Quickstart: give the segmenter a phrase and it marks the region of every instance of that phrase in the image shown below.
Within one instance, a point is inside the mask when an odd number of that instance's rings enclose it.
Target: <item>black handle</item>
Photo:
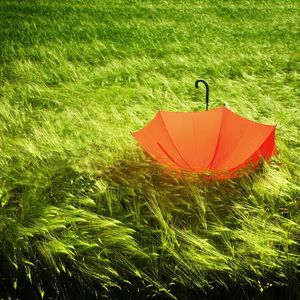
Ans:
[[[201,79],[197,80],[195,83],[195,87],[198,88],[199,88],[199,82],[205,83],[204,84],[206,87],[206,110],[208,110],[209,98],[209,88],[208,84],[205,80]]]

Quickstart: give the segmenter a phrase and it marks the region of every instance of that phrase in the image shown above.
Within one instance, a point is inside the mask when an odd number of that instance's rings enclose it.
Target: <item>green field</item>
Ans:
[[[287,0],[253,1],[171,1],[43,0],[11,1],[1,0],[0,5],[0,249],[0,299],[147,299],[239,299],[295,299],[300,296],[300,173],[299,28],[300,2]],[[196,111],[205,109],[204,89],[195,90],[194,83],[200,77],[209,82],[211,90],[210,109],[224,104],[233,111],[249,119],[268,124],[277,124],[276,143],[280,154],[254,173],[234,180],[206,181],[200,177],[194,180],[169,176],[143,152],[131,135],[150,121],[158,110],[181,111]]]

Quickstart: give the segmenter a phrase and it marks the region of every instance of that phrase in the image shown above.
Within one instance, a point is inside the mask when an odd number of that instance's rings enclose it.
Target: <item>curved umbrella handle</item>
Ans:
[[[195,86],[197,88],[199,88],[199,82],[205,83],[204,84],[206,87],[206,110],[208,110],[209,98],[209,88],[208,84],[205,80],[201,79],[197,80],[196,79]]]

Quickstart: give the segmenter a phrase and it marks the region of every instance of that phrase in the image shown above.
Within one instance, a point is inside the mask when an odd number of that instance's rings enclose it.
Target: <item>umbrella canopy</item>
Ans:
[[[179,171],[185,171],[195,173],[209,173],[218,178],[223,178],[236,177],[243,173],[241,170],[245,170],[258,165],[262,158],[267,160],[276,152],[275,139],[275,126],[262,124],[248,120],[234,113],[225,107],[220,107],[208,111],[190,112],[173,112],[159,111],[151,122],[143,128],[132,135],[139,143],[147,153],[160,163],[167,166],[171,169]],[[208,108],[208,86],[206,82],[207,88],[207,97],[206,108]]]

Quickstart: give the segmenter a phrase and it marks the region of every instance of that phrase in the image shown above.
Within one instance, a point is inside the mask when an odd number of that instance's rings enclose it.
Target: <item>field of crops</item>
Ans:
[[[0,299],[147,299],[269,299],[299,299],[300,271],[300,180],[299,21],[300,5],[298,1],[284,0],[254,1],[187,1],[55,0],[10,1],[2,0],[0,4],[0,290]],[[148,124],[158,110],[177,111],[205,110],[204,89],[195,90],[194,83],[197,78],[204,78],[211,87],[211,108],[223,105],[248,119],[267,124],[276,124],[276,142],[279,154],[252,174],[231,180],[213,181],[170,176],[144,153],[130,134]]]

